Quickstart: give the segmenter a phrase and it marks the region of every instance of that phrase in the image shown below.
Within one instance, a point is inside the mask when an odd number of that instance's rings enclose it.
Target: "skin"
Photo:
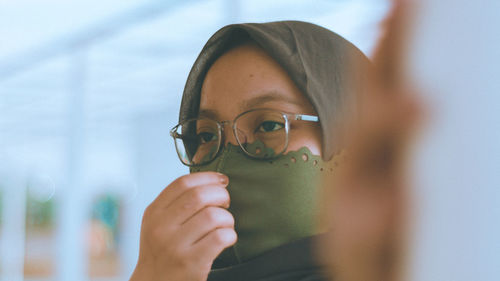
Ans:
[[[206,280],[213,261],[222,250],[234,244],[237,239],[232,215],[226,210],[231,202],[226,187],[229,179],[224,175],[213,172],[203,172],[182,176],[167,186],[147,208],[144,214],[141,232],[140,253],[136,268],[130,280],[134,281],[161,280],[165,281]],[[269,108],[285,112],[316,115],[312,105],[296,86],[284,70],[260,48],[250,43],[232,49],[219,58],[208,71],[201,90],[200,116],[209,117],[218,121],[231,120],[244,111],[257,108]],[[295,121],[291,123],[288,150],[297,150],[305,145],[314,154],[321,154],[321,133],[319,123]],[[225,143],[237,144],[231,128],[225,127]]]

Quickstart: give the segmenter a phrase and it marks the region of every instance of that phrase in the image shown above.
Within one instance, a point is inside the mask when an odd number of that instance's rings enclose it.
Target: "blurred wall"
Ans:
[[[416,18],[416,33],[411,43],[410,69],[428,105],[426,117],[428,126],[415,154],[415,185],[416,219],[413,250],[414,259],[411,280],[498,280],[500,273],[500,90],[498,65],[500,61],[500,38],[498,30],[500,5],[499,1],[436,1],[426,0],[420,2],[421,7]]]

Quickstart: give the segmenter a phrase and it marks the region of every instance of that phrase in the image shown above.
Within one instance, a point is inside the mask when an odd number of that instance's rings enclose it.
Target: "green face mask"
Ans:
[[[235,245],[225,250],[215,261],[214,267],[230,266],[250,259],[270,249],[304,237],[317,234],[321,231],[317,226],[318,199],[321,185],[322,173],[332,172],[333,168],[327,165],[334,161],[324,162],[320,156],[312,155],[308,148],[304,147],[297,151],[293,151],[272,160],[259,160],[248,157],[239,147],[228,143],[217,158],[208,164],[203,166],[191,168],[191,172],[208,171],[214,171],[222,173],[229,177],[229,184],[227,188],[231,199],[231,205],[229,209],[235,219],[235,229],[238,235],[238,240]]]

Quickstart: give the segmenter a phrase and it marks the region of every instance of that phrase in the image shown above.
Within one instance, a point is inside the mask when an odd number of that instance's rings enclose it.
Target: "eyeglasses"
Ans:
[[[289,139],[290,121],[302,121],[319,122],[319,118],[316,116],[300,114],[294,114],[282,112],[270,109],[253,109],[240,114],[232,121],[218,121],[207,118],[198,118],[186,120],[178,124],[170,131],[170,135],[174,138],[177,153],[182,163],[188,166],[197,166],[207,164],[216,158],[224,143],[224,124],[232,124],[232,129],[235,137],[238,144],[247,155],[253,158],[266,160],[280,156],[287,148]]]

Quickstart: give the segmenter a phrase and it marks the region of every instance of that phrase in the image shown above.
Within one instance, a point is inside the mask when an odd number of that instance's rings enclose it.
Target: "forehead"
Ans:
[[[314,114],[312,105],[296,86],[285,70],[263,50],[254,44],[246,44],[230,50],[216,60],[209,70],[204,80],[201,91],[200,108],[200,113],[210,112],[218,118],[227,120],[232,118],[244,111],[256,108],[271,108],[279,110],[292,112]]]

